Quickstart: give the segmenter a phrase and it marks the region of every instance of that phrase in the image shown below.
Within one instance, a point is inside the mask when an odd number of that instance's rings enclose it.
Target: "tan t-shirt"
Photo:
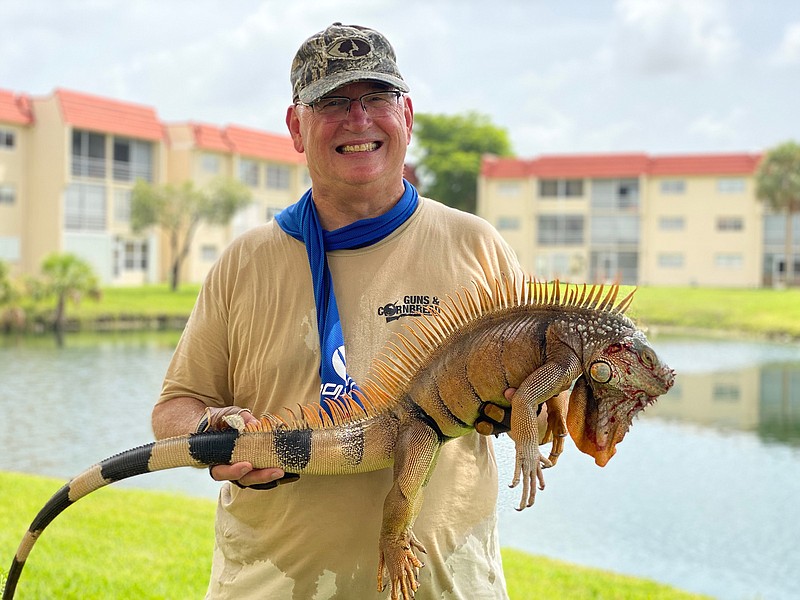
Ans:
[[[191,395],[212,406],[236,405],[249,408],[256,414],[319,400],[319,347],[310,271],[305,247],[271,222],[245,233],[230,246],[209,274],[166,375],[160,401]],[[208,598],[319,600],[385,598],[389,592],[376,593],[379,534],[383,502],[391,484],[391,469],[347,476],[302,476],[298,482],[269,491],[245,490],[224,483],[217,508],[216,540]],[[473,280],[489,283],[501,273],[519,271],[514,254],[488,222],[421,197],[419,207],[406,223],[381,242],[362,249],[329,252],[328,257],[343,329],[349,373],[357,382],[365,378],[372,360],[409,316],[426,311]],[[413,531],[427,549],[417,599],[506,599],[496,528],[497,471],[490,440],[473,433],[444,445]]]

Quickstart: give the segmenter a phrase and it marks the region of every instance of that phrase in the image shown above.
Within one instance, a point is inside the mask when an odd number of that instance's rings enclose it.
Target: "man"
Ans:
[[[413,123],[413,107],[389,42],[373,29],[335,24],[304,41],[290,69],[295,102],[287,110],[286,122],[297,152],[305,152],[313,189],[274,221],[251,230],[233,242],[209,273],[167,373],[159,402],[152,413],[157,438],[223,426],[221,416],[238,412],[247,421],[265,412],[280,412],[281,407],[329,399],[365,380],[370,363],[410,313],[436,315],[438,300],[474,280],[486,283],[519,269],[512,251],[485,221],[420,197],[402,175]],[[253,469],[247,462],[212,469],[214,479],[233,481],[222,486],[217,510],[216,539],[208,598],[366,599],[387,597],[375,591],[382,506],[391,484],[391,470],[332,478],[307,476],[271,491],[253,490],[284,475],[279,469]],[[489,438],[472,433],[444,445],[413,531],[427,550],[417,598],[506,598],[496,530],[496,466]]]

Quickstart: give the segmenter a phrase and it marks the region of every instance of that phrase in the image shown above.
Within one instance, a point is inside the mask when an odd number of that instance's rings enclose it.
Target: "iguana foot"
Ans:
[[[509,487],[513,488],[517,486],[522,479],[523,491],[521,501],[517,510],[520,511],[534,504],[537,487],[542,491],[545,486],[543,469],[552,466],[551,461],[543,457],[539,451],[538,444],[518,444],[517,449],[515,470],[512,482]]]
[[[419,586],[418,578],[419,570],[425,565],[416,557],[415,550],[423,553],[427,553],[423,545],[418,540],[410,530],[405,539],[395,540],[382,539],[378,569],[378,591],[385,589],[384,576],[387,571],[391,584],[390,600],[412,600]]]

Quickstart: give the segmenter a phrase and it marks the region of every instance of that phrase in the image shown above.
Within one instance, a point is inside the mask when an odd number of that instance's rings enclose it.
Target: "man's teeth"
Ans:
[[[341,153],[367,152],[372,151],[378,149],[378,145],[375,141],[370,143],[366,143],[355,145],[345,145],[341,147]]]

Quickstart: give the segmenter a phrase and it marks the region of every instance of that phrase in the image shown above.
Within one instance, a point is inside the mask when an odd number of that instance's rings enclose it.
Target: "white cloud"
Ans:
[[[614,43],[616,55],[621,64],[631,64],[637,69],[647,73],[668,73],[716,67],[736,56],[738,44],[728,20],[725,4],[720,0],[617,0],[615,7],[618,29]]]
[[[747,116],[747,110],[740,107],[733,107],[725,114],[704,114],[693,120],[688,127],[688,133],[695,135],[707,141],[715,143],[718,147],[726,145],[739,139],[743,125]]]
[[[781,65],[800,65],[800,22],[795,22],[787,25],[779,48],[774,57],[774,63]]]

